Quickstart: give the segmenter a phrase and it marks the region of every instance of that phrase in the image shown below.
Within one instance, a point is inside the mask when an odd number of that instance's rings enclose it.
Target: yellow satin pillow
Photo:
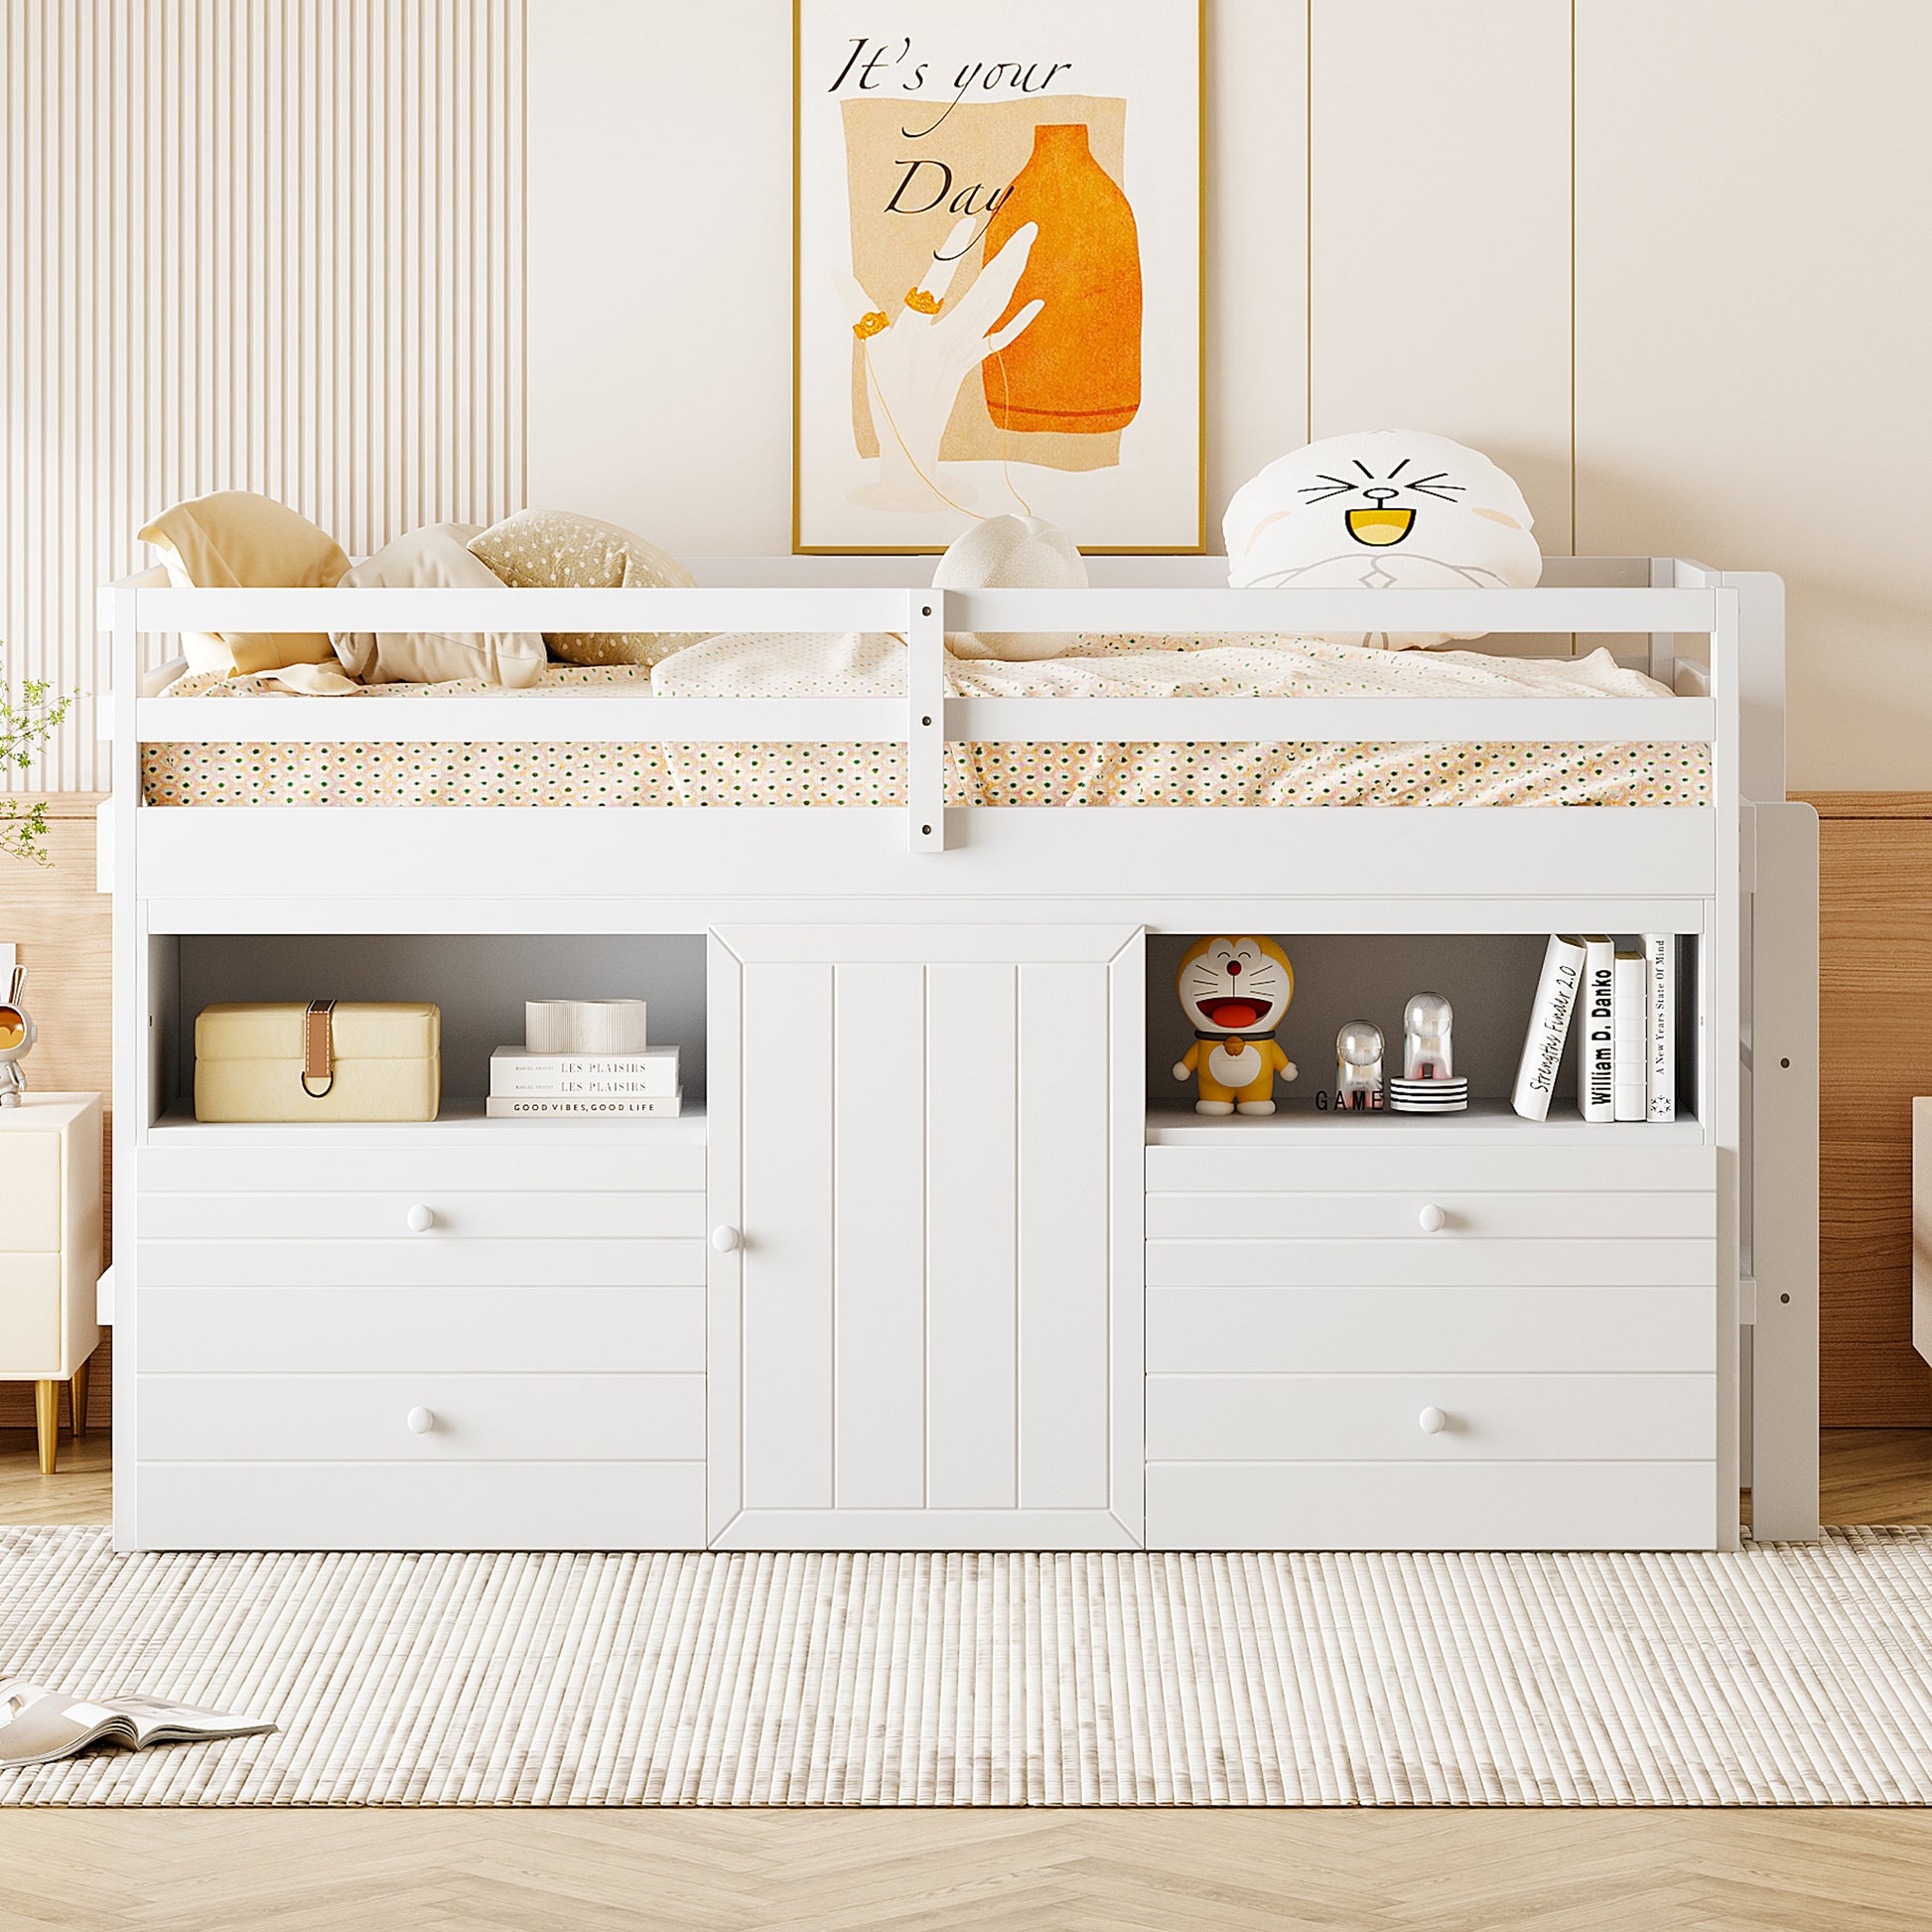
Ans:
[[[172,586],[179,589],[257,588],[334,588],[349,570],[349,559],[330,536],[299,513],[270,498],[245,490],[219,491],[177,504],[142,528],[138,536],[160,552]],[[184,634],[181,641],[192,671],[231,675],[271,671],[292,665],[335,663],[335,653],[327,631],[271,633]]]

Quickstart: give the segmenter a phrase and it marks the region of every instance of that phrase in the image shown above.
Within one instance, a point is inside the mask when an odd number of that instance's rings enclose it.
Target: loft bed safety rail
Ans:
[[[944,848],[944,748],[948,742],[1233,742],[1459,739],[1466,742],[1698,743],[1733,769],[1739,662],[1739,591],[1724,587],[1552,587],[1516,590],[1363,590],[1098,588],[1047,591],[780,587],[652,590],[174,589],[153,569],[102,588],[98,621],[114,634],[111,732],[142,744],[209,742],[520,743],[897,742],[905,744],[909,845],[920,852]],[[142,637],[179,632],[412,629],[452,630],[637,631],[899,631],[908,641],[907,691],[899,698],[666,698],[631,692],[527,704],[491,698],[373,707],[334,698],[141,699]],[[943,640],[949,631],[1242,633],[1448,629],[1521,634],[1593,633],[1709,637],[1709,694],[1660,699],[1289,698],[947,698]]]

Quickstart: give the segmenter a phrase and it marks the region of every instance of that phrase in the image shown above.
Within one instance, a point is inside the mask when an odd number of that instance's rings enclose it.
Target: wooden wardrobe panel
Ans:
[[[1572,550],[1571,483],[1570,10],[1544,0],[1463,0],[1428,6],[1362,7],[1317,0],[1311,12],[1310,174],[1310,418],[1312,437],[1388,426],[1436,431],[1480,447],[1519,481],[1534,512],[1538,542],[1550,553]]]
[[[1821,1415],[1825,1425],[1923,1425],[1932,1420],[1927,1371],[1910,1343],[1911,1099],[1932,1092],[1932,1037],[1922,1021],[1932,1010],[1932,795],[1814,794],[1821,818],[1821,1227],[1820,1282]]]

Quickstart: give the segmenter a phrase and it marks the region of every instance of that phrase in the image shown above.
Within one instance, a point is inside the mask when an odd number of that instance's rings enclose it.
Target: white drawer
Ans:
[[[275,1239],[404,1238],[425,1241],[535,1238],[698,1238],[706,1233],[702,1192],[479,1192],[424,1188],[413,1192],[170,1192],[145,1197],[139,1209],[142,1235],[147,1238]],[[418,1231],[409,1218],[417,1208],[428,1210],[429,1226]]]
[[[1265,1289],[1149,1289],[1147,1313],[1147,1369],[1152,1373],[1462,1373],[1540,1371],[1711,1373],[1717,1368],[1717,1321],[1710,1287],[1519,1288],[1339,1287]]]
[[[1712,1285],[1716,1278],[1716,1242],[1709,1239],[1455,1239],[1409,1237],[1393,1239],[1331,1240],[1150,1240],[1146,1253],[1149,1287],[1366,1287],[1412,1285],[1472,1286],[1509,1285]]]
[[[1209,1375],[1152,1374],[1146,1393],[1149,1460],[1419,1460],[1427,1464],[1474,1460],[1710,1459],[1716,1454],[1716,1377],[1708,1374],[1525,1374],[1342,1375],[1230,1373]],[[1442,1412],[1443,1426],[1433,1434],[1424,1430],[1421,1418],[1430,1410]]]
[[[61,1137],[59,1132],[10,1130],[0,1134],[0,1241],[9,1252],[57,1253],[61,1245],[63,1211],[61,1177]]]
[[[447,1461],[703,1460],[705,1452],[705,1386],[702,1374],[473,1374],[396,1373],[377,1375],[147,1375],[141,1383],[137,1444],[142,1458],[255,1461],[398,1461],[410,1466]],[[406,1418],[419,1406],[431,1412],[434,1424],[424,1434],[410,1431]]]
[[[1370,1238],[1447,1241],[1493,1238],[1615,1239],[1669,1237],[1716,1238],[1716,1200],[1714,1192],[1579,1192],[1560,1190],[1490,1192],[1405,1187],[1396,1191],[1356,1192],[1273,1191],[1154,1193],[1147,1200],[1147,1232],[1150,1238]]]
[[[143,1286],[139,1303],[139,1356],[143,1373],[517,1372],[702,1372],[705,1366],[705,1306],[702,1288],[467,1288],[459,1289],[292,1288],[269,1294],[253,1288]]]
[[[0,1374],[49,1374],[61,1355],[62,1297],[61,1260],[58,1254],[43,1253],[21,1254],[0,1254]]]
[[[1718,1539],[1716,1467],[1712,1461],[1390,1462],[1151,1463],[1148,1470],[1148,1544],[1155,1549],[1714,1549]]]
[[[423,1147],[382,1143],[382,1129],[344,1127],[344,1142],[319,1153],[315,1148],[197,1145],[193,1128],[162,1129],[160,1141],[136,1148],[137,1172],[142,1192],[340,1192],[399,1190],[469,1192],[701,1191],[705,1184],[705,1148],[702,1136],[645,1147],[545,1146],[529,1144]],[[517,1123],[490,1123],[515,1130]]]
[[[139,1245],[139,1280],[142,1287],[238,1286],[267,1290],[308,1286],[371,1287],[376,1286],[471,1287],[503,1286],[659,1286],[703,1284],[707,1243],[697,1238],[652,1240],[557,1239],[439,1240],[406,1235],[394,1240],[143,1240]]]
[[[701,1549],[705,1541],[705,1468],[700,1462],[398,1463],[142,1462],[137,1465],[136,1531],[143,1548],[278,1550],[297,1549],[455,1550]]]
[[[1287,1191],[1304,1193],[1387,1191],[1394,1182],[1404,1190],[1672,1192],[1714,1191],[1717,1172],[1715,1148],[1670,1140],[1657,1147],[1604,1144],[1580,1122],[1576,1139],[1565,1146],[1487,1144],[1464,1147],[1403,1145],[1390,1141],[1360,1147],[1230,1142],[1209,1147],[1150,1147],[1147,1151],[1147,1183],[1156,1192]],[[1376,1123],[1368,1122],[1362,1130],[1372,1142]]]

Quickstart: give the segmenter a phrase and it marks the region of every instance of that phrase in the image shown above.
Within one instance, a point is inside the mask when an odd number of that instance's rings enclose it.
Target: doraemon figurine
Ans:
[[[1197,1078],[1196,1112],[1205,1115],[1268,1115],[1276,1111],[1273,1095],[1276,1075],[1293,1082],[1298,1070],[1272,1036],[1293,998],[1294,976],[1290,961],[1279,945],[1265,936],[1211,936],[1195,941],[1183,955],[1176,976],[1177,997],[1194,1030],[1194,1043],[1173,1069],[1175,1080]]]
[[[0,1000],[0,1109],[18,1106],[26,1089],[26,1077],[20,1064],[35,1043],[37,1028],[21,1004],[26,978],[26,967],[13,968],[4,998]]]

